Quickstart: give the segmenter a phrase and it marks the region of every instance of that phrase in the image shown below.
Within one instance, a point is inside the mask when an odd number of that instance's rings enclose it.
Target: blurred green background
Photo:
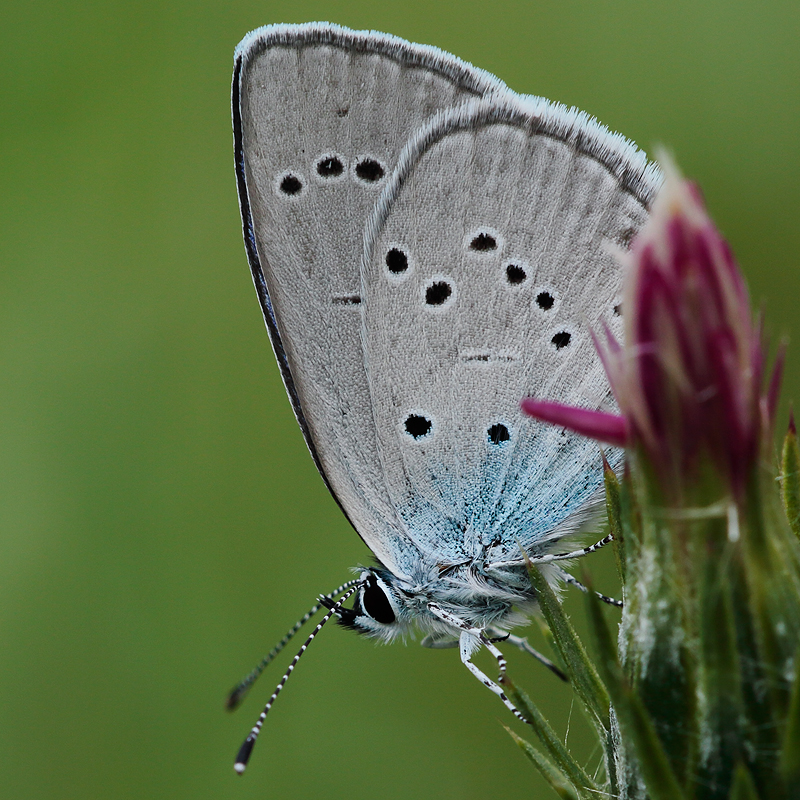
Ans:
[[[0,795],[4,798],[383,798],[466,798],[550,796],[500,725],[516,722],[459,663],[457,652],[372,644],[334,626],[319,638],[277,705],[244,778],[234,776],[231,760],[281,671],[265,677],[235,716],[222,711],[225,693],[314,601],[369,558],[319,480],[287,403],[253,292],[242,245],[232,165],[229,96],[233,48],[248,30],[267,23],[327,19],[355,28],[375,28],[443,48],[495,73],[513,88],[580,106],[648,149],[665,142],[702,186],[713,214],[732,244],[775,336],[796,332],[800,274],[800,7],[797,2],[632,2],[324,2],[126,3],[7,3],[0,11],[0,188]],[[570,692],[528,658],[509,652],[511,668],[583,759],[591,759],[577,710],[570,720]],[[797,349],[790,350],[785,398],[800,397]],[[602,557],[591,562],[602,588],[614,592],[613,567]]]

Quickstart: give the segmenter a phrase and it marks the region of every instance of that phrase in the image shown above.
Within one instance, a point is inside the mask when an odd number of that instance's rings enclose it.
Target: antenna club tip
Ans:
[[[238,688],[231,691],[226,699],[225,706],[226,710],[231,711],[235,710],[240,704],[242,699],[242,695]]]
[[[255,737],[252,732],[245,740],[238,752],[236,758],[234,765],[234,769],[238,774],[242,774],[245,770],[255,743]]]

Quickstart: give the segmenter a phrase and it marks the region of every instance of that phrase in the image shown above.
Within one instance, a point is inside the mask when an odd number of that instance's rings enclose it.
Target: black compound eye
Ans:
[[[401,274],[408,269],[408,257],[403,251],[397,248],[392,248],[386,253],[385,262],[390,272],[394,274]]]
[[[622,305],[621,303],[616,305],[613,308],[613,312],[615,316],[622,316]]]
[[[390,602],[385,591],[372,575],[367,580],[361,599],[361,604],[364,612],[374,620],[383,624],[390,624],[395,622],[396,618]]]
[[[355,169],[357,177],[366,182],[373,183],[378,181],[384,176],[384,170],[380,163],[376,160],[367,158],[358,162]]]
[[[302,183],[299,178],[292,174],[288,174],[283,177],[280,183],[280,189],[284,194],[292,196],[298,194],[302,188]]]
[[[344,168],[340,159],[337,156],[323,157],[317,164],[317,173],[322,177],[339,177],[342,173]]]
[[[499,445],[509,440],[510,436],[508,429],[503,423],[497,423],[490,427],[487,432],[488,440],[495,445]]]
[[[428,434],[432,426],[432,421],[423,416],[412,414],[407,417],[404,424],[406,432],[416,440]]]

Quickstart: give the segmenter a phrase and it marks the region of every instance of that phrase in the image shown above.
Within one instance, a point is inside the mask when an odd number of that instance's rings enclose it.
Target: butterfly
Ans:
[[[470,660],[475,650],[486,646],[505,670],[498,638],[530,651],[526,641],[510,633],[536,607],[525,560],[539,563],[553,582],[566,576],[558,560],[594,549],[555,553],[593,517],[602,489],[601,455],[595,443],[524,417],[518,402],[531,395],[595,409],[613,401],[590,332],[606,327],[620,334],[621,267],[614,255],[643,225],[661,179],[658,171],[634,145],[577,110],[513,92],[495,77],[433,47],[413,44],[387,34],[354,31],[326,23],[262,27],[246,36],[236,50],[233,89],[235,163],[245,247],[261,309],[290,401],[317,469],[349,521],[378,562],[321,599],[231,696],[229,706],[237,705],[256,676],[321,605],[329,610],[296,657],[236,757],[236,771],[243,772],[265,717],[307,645],[330,617],[363,634],[387,642],[416,629],[426,634],[423,645],[460,648],[462,662],[522,720],[499,683],[491,680]]]

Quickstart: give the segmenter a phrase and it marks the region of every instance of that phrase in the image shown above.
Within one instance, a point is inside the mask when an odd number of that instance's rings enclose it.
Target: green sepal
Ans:
[[[537,768],[559,797],[563,800],[582,800],[572,785],[555,765],[532,745],[506,726],[507,732],[518,745],[526,756]]]
[[[738,588],[731,583],[731,562],[737,558],[740,551],[728,542],[725,529],[719,530],[711,521],[705,528],[698,527],[694,532],[700,546],[696,550],[699,563],[697,570],[699,641],[697,676],[704,702],[698,713],[702,713],[704,720],[701,724],[705,736],[714,738],[716,744],[713,750],[695,769],[698,775],[696,779],[701,785],[729,786],[737,762],[740,758],[746,717],[732,595]]]
[[[548,582],[537,567],[529,562],[528,567],[529,576],[543,615],[552,633],[556,650],[573,687],[596,724],[605,731],[609,731],[609,695],[577,634]]]
[[[640,698],[625,676],[618,659],[613,639],[600,606],[600,602],[593,592],[584,594],[590,629],[598,655],[598,663],[601,675],[608,689],[623,737],[632,745],[637,757],[637,766],[646,785],[650,800],[685,800],[685,797],[654,726],[653,722]]]
[[[613,547],[618,575],[623,586],[625,585],[626,571],[625,542],[622,521],[622,504],[620,482],[603,453],[603,467],[606,502],[606,509],[610,532],[613,537]]]
[[[781,772],[789,790],[789,796],[797,796],[800,792],[800,650],[795,657],[795,671],[792,686],[788,714],[782,742],[780,764]]]
[[[581,800],[594,800],[599,790],[597,786],[580,765],[576,762],[537,707],[522,690],[518,690],[507,677],[503,685],[513,702],[531,726],[553,763],[553,767],[563,774],[578,793]]]
[[[729,796],[729,800],[759,800],[758,794],[751,775],[744,765],[739,763],[735,771]]]
[[[795,535],[800,539],[800,449],[793,414],[783,443],[781,463],[781,491],[784,508],[790,525]]]
[[[550,649],[550,655],[552,655],[554,662],[565,674],[567,669],[564,663],[552,632],[542,614],[537,612],[533,616],[543,637],[547,643]]]

